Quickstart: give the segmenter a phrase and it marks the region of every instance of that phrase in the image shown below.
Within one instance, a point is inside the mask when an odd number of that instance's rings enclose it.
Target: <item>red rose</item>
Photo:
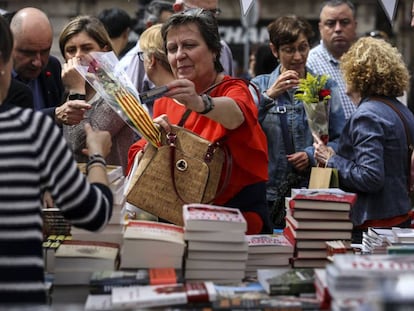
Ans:
[[[52,75],[53,74],[49,71],[46,71],[45,73],[46,77],[51,77]]]
[[[319,99],[320,101],[324,99],[326,97],[330,95],[331,93],[329,89],[322,89],[319,93]]]

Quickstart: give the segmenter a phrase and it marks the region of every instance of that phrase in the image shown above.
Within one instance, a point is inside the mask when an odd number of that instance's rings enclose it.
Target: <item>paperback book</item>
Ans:
[[[183,217],[186,230],[203,231],[213,231],[217,230],[234,231],[240,231],[245,232],[247,229],[247,224],[245,219],[239,209],[205,204],[194,203],[192,204],[185,204],[183,207]]]
[[[139,269],[135,271],[109,270],[95,271],[91,276],[89,285],[90,293],[95,295],[108,294],[112,293],[112,288],[137,285],[153,285],[172,284],[176,284],[184,282],[183,276],[181,270],[170,268],[153,268],[149,269]]]
[[[298,295],[308,293],[315,293],[315,285],[314,287],[315,276],[314,269],[310,268],[299,269],[293,268],[287,269],[279,268],[277,269],[272,269],[268,270],[264,269],[259,269],[257,273],[258,280],[269,295]]]

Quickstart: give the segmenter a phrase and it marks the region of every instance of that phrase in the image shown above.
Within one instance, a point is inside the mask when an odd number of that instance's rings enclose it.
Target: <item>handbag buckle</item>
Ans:
[[[170,132],[166,134],[167,142],[170,145],[175,145],[175,143],[177,135],[174,133]]]
[[[276,113],[281,114],[283,114],[287,112],[287,110],[286,106],[276,106]]]

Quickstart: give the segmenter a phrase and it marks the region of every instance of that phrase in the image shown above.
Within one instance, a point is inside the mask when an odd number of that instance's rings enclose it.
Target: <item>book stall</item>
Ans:
[[[246,235],[246,222],[239,210],[206,204],[187,204],[183,206],[183,226],[160,222],[132,207],[115,207],[112,221],[113,227],[105,234],[74,231],[73,236],[59,220],[55,222],[63,231],[57,231],[51,224],[51,213],[47,214],[50,232],[45,232],[44,254],[50,303],[48,310],[138,310],[146,309],[173,310],[403,310],[414,303],[414,230],[397,228],[388,229],[371,228],[364,234],[361,246],[351,245],[351,224],[348,216],[357,195],[333,189],[293,189],[291,197],[286,199],[286,226],[283,232],[266,235]]]

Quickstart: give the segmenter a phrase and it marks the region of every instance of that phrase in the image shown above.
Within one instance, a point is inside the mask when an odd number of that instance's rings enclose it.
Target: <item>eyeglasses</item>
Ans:
[[[333,28],[337,25],[338,21],[341,27],[346,27],[351,24],[351,19],[346,18],[344,19],[335,20],[333,19],[329,19],[324,22],[323,21],[323,25],[329,28]]]
[[[310,47],[308,44],[302,44],[297,47],[290,47],[292,46],[280,48],[280,51],[289,56],[293,56],[296,52],[298,52],[302,55],[306,54],[308,51]]]
[[[144,62],[144,52],[142,51],[138,51],[140,52],[137,52],[138,57],[141,62]]]

